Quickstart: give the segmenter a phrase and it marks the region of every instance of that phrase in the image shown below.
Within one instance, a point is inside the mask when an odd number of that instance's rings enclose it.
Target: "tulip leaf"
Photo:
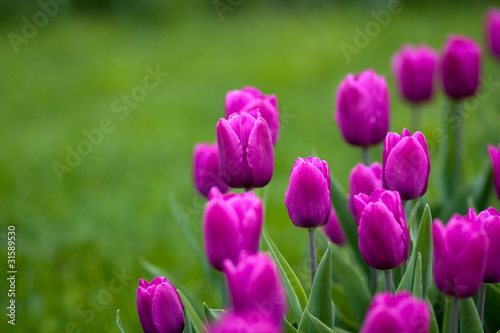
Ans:
[[[418,235],[418,237],[415,249],[416,253],[420,253],[422,257],[422,271],[421,269],[422,278],[423,298],[427,297],[427,294],[431,284],[432,276],[432,246],[431,231],[432,217],[429,205],[426,203],[424,210],[421,220]]]
[[[192,319],[191,318],[188,312],[185,307],[184,311],[185,324],[184,328],[183,333],[193,333]]]
[[[297,323],[300,323],[303,311],[308,303],[307,297],[301,284],[295,273],[280,252],[265,229],[263,229],[263,238],[271,254],[275,260],[280,271],[287,293],[291,308],[296,318]]]
[[[296,328],[289,322],[285,319],[284,320],[284,324],[285,332],[288,333],[297,333],[297,328]]]
[[[116,324],[120,332],[121,333],[125,333],[125,332],[122,326],[120,317],[119,313],[120,309],[117,309],[116,314]]]
[[[204,313],[207,321],[215,321],[223,314],[225,310],[223,309],[213,309],[209,308],[207,304],[204,301],[203,303],[204,309]]]
[[[410,257],[408,263],[407,268],[401,280],[397,289],[398,292],[402,290],[406,290],[410,291],[413,281],[414,276],[415,258],[416,258],[415,254],[415,250],[414,249],[410,255]]]
[[[365,316],[365,314],[371,299],[371,295],[368,286],[366,277],[357,266],[352,263],[342,249],[334,245],[330,246],[332,254],[332,264],[333,268],[332,272],[333,278],[339,282],[344,292],[344,294],[356,316],[357,323],[361,324]]]
[[[476,306],[472,297],[467,297],[469,298],[459,299],[460,317],[460,333],[483,333],[482,324],[477,311]]]
[[[434,310],[430,301],[428,297],[426,300],[429,307],[431,311],[431,322],[430,333],[439,333],[439,329],[436,316]]]
[[[423,298],[422,271],[422,256],[420,252],[418,252],[417,255],[417,260],[415,264],[413,283],[413,287],[412,292],[413,296],[420,298]]]
[[[442,333],[450,332],[450,318],[452,307],[453,298],[446,296],[444,296],[444,309],[442,325],[441,330]]]
[[[178,292],[183,304],[193,323],[194,327],[193,327],[195,331],[200,332],[206,332],[206,328],[203,322],[193,306],[189,300],[185,295],[180,289],[177,289],[177,293]]]
[[[332,289],[332,297],[335,301],[336,309],[336,323],[348,328],[358,331],[359,329],[359,325],[357,321],[356,315],[345,295],[342,286],[334,282]],[[335,270],[335,268],[332,269]]]
[[[500,316],[498,316],[498,309],[500,309],[500,284],[493,284],[489,283],[491,284],[487,284],[486,298],[484,316],[484,326],[489,329],[488,332],[493,332],[499,328],[500,328]]]
[[[335,333],[335,331],[331,328],[326,325],[320,320],[313,315],[306,309],[305,311],[298,330],[299,333],[308,333],[312,332],[319,333]]]
[[[337,333],[354,333],[351,331],[349,331],[345,329],[338,327],[334,327],[334,331]]]

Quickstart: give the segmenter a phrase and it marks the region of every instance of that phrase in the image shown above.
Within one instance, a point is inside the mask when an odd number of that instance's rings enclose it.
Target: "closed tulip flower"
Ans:
[[[410,293],[404,291],[397,294],[383,293],[376,294],[368,310],[359,333],[426,333],[430,332],[431,316],[431,311],[429,306],[425,301],[412,297]]]
[[[276,325],[280,325],[286,312],[287,304],[286,292],[282,284],[280,276],[276,266],[273,261],[267,254],[263,253],[252,255],[242,252],[237,265],[228,260],[224,264],[224,270],[231,298],[231,311],[236,314],[241,315],[251,315],[256,319]]]
[[[224,193],[228,190],[228,186],[224,182],[220,172],[218,160],[218,151],[217,144],[200,143],[195,145],[193,153],[193,177],[196,188],[203,196],[207,197],[212,186],[218,187],[221,192]]]
[[[401,94],[405,99],[412,103],[419,103],[427,101],[431,98],[433,94],[434,82],[436,70],[437,58],[437,53],[431,48],[424,45],[417,47],[413,47],[409,45],[405,45],[400,50],[396,52],[392,59],[392,70]]]
[[[279,128],[280,127],[279,120],[279,115],[276,96],[274,95],[263,95],[257,88],[251,87],[245,87],[241,90],[229,91],[226,95],[225,104],[226,118],[229,118],[231,114],[246,112],[257,109],[268,124],[274,144],[278,140]]]
[[[215,186],[211,191],[209,196],[209,200],[205,208],[203,220],[204,248],[209,262],[216,270],[222,271],[223,263],[226,259],[236,263],[242,250],[251,253],[257,253],[259,248],[260,237],[262,229],[263,219],[263,210],[262,201],[251,191],[240,194],[229,193],[223,196]]]
[[[261,117],[260,112],[254,111],[230,115],[229,120],[221,119],[217,124],[217,137],[219,157],[219,165],[223,180],[231,187],[238,188],[245,188],[262,187],[268,184],[271,179],[274,168],[274,153],[272,140],[268,125],[265,119]]]
[[[380,189],[376,189],[371,196],[364,194],[355,195],[353,199],[358,218],[357,222],[358,226],[359,242],[360,251],[369,266],[380,270],[388,270],[396,268],[408,260],[410,245],[410,239],[401,199],[399,193]]]
[[[337,91],[336,100],[336,104],[335,119],[345,140],[351,145],[367,147],[382,142],[386,135],[389,127],[390,109],[389,93],[384,76],[379,76],[372,70],[366,70],[357,75],[349,74],[341,83]]]
[[[314,157],[302,158],[299,157],[292,168],[289,185],[285,194],[285,203],[290,218],[295,226],[305,228],[317,228],[327,223],[331,209],[330,188],[330,176],[328,164],[326,162]]]
[[[483,281],[485,283],[500,283],[500,213],[495,208],[491,207],[477,215],[478,219],[482,224],[489,241],[489,248],[487,257],[486,270]]]
[[[436,220],[433,224],[432,229],[433,245],[433,273],[436,285],[440,291],[447,295],[459,298],[466,298],[474,295],[478,290],[483,280],[486,268],[488,249],[488,239],[472,208],[467,216],[453,215],[444,227],[440,220]]]
[[[354,218],[357,219],[356,213],[353,202],[353,196],[362,193],[370,196],[376,188],[382,189],[382,166],[378,162],[374,162],[369,166],[359,163],[353,168],[349,176],[349,193],[347,198],[349,210],[350,210]]]
[[[489,48],[494,57],[500,60],[500,8],[492,8],[486,13],[485,28],[486,41]]]
[[[184,326],[184,317],[183,312],[184,306],[176,289],[165,277],[157,277],[150,283],[140,278],[137,293],[137,310],[142,328],[145,333],[179,333],[183,332]]]
[[[489,145],[488,148],[489,153],[491,162],[492,164],[492,169],[494,185],[495,190],[498,198],[500,199],[500,146],[499,144],[498,148],[492,145]]]
[[[384,188],[394,191],[398,191],[403,200],[410,200],[418,198],[425,194],[427,188],[430,169],[430,163],[428,147],[425,137],[421,132],[415,132],[412,136],[407,129],[404,129],[401,136],[396,133],[388,133],[384,143],[383,156],[383,163],[382,182]]]
[[[335,211],[332,206],[330,213],[330,216],[328,221],[321,229],[326,236],[334,243],[340,246],[346,244],[346,238]]]
[[[479,85],[481,54],[480,48],[475,41],[461,36],[454,35],[449,37],[443,51],[441,63],[441,71],[443,84],[445,92],[449,97],[457,100],[469,97],[475,95]]]

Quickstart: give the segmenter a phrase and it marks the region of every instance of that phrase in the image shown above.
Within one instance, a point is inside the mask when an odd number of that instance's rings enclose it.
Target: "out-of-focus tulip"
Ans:
[[[262,187],[268,184],[271,179],[274,168],[274,153],[271,135],[267,122],[256,110],[243,113],[231,115],[228,120],[222,118],[217,124],[217,136],[219,159],[219,165],[222,177],[226,184],[235,188],[245,188]]]
[[[344,245],[346,242],[346,238],[335,211],[332,206],[330,213],[330,217],[326,225],[320,228],[328,238],[334,243],[340,246]]]
[[[377,144],[384,140],[389,128],[390,107],[389,93],[384,76],[379,77],[373,70],[366,70],[357,75],[349,74],[341,83],[337,91],[336,104],[335,119],[345,140],[349,143],[353,145],[366,147],[372,145]]]
[[[365,194],[355,195],[353,199],[358,218],[358,222],[359,245],[361,253],[369,266],[381,270],[388,270],[396,268],[408,260],[410,245],[410,239],[401,199],[399,193],[380,189],[376,189],[370,197]]]
[[[432,98],[438,55],[433,49],[425,45],[417,47],[413,47],[409,45],[405,45],[395,53],[392,59],[392,70],[400,92],[403,97],[412,103],[417,103],[424,102]]]
[[[299,157],[294,164],[291,172],[290,181],[285,196],[285,203],[289,215],[295,226],[305,228],[317,228],[327,223],[331,209],[330,188],[330,176],[328,164],[326,162],[314,157],[309,157],[305,159]]]
[[[363,193],[369,196],[372,194],[375,189],[379,188],[379,189],[383,188],[382,185],[382,166],[378,162],[374,162],[369,166],[359,163],[353,168],[349,176],[349,193],[347,199],[349,209],[356,221],[357,217],[353,202],[353,197],[358,194]]]
[[[195,145],[193,153],[193,165],[192,169],[194,182],[197,189],[203,196],[207,197],[212,186],[218,187],[221,192],[224,193],[228,190],[228,186],[224,182],[220,172],[218,160],[218,151],[217,144],[200,143]]]
[[[231,193],[223,196],[215,186],[211,191],[209,196],[209,200],[205,208],[203,220],[204,245],[206,254],[209,262],[213,268],[221,271],[223,268],[223,262],[228,259],[236,263],[242,250],[251,253],[257,253],[259,248],[260,237],[262,229],[263,219],[263,210],[262,201],[251,191],[240,194]]]
[[[434,222],[432,227],[433,245],[433,266],[434,280],[439,290],[447,295],[462,298],[473,296],[478,290],[483,280],[486,267],[488,251],[488,239],[483,229],[482,225],[471,208],[467,216],[453,215],[444,227],[440,219]]]
[[[260,316],[258,312],[245,315],[230,313],[223,315],[219,322],[207,328],[209,333],[281,333],[282,331],[280,326],[272,321]]]
[[[375,296],[365,318],[361,328],[360,333],[426,333],[430,332],[431,316],[431,312],[429,306],[425,301],[412,297],[410,293],[404,291],[397,294],[384,293],[380,293]]]
[[[453,35],[448,37],[447,42],[444,47],[442,56],[441,67],[442,80],[445,92],[448,96],[454,99],[463,99],[475,95],[479,85],[479,80],[481,61],[481,53],[480,48],[474,40],[461,36]]]
[[[486,283],[500,283],[500,213],[495,208],[491,207],[478,215],[478,219],[482,224],[489,241],[489,248],[487,258],[486,270],[483,282]]]
[[[382,178],[383,188],[398,191],[403,200],[410,200],[418,198],[425,194],[427,188],[430,169],[430,163],[428,147],[425,137],[421,132],[415,132],[412,136],[407,129],[404,129],[401,136],[396,133],[388,133],[384,143],[383,156],[383,167]]]
[[[280,325],[286,312],[287,304],[286,292],[282,284],[280,276],[276,266],[273,261],[267,254],[263,253],[252,255],[242,252],[237,265],[227,259],[224,264],[224,271],[231,297],[232,303],[232,311],[237,314],[244,315],[252,315],[260,318],[264,321]]]
[[[496,58],[500,60],[500,8],[492,8],[487,11],[485,22],[485,29],[486,41],[489,48],[491,52]]]
[[[499,144],[498,148],[492,145],[488,145],[488,149],[492,165],[492,169],[494,185],[495,190],[498,198],[500,199],[500,146]]]
[[[241,90],[237,90],[229,91],[226,95],[225,104],[226,118],[229,118],[231,114],[246,112],[257,109],[268,124],[274,144],[278,139],[280,123],[279,125],[279,115],[276,96],[274,95],[264,95],[256,87],[245,87]]]
[[[139,286],[137,292],[137,310],[142,328],[145,333],[179,333],[183,332],[184,326],[184,317],[183,312],[184,306],[176,289],[165,277],[156,277],[150,284],[144,279],[139,279]]]

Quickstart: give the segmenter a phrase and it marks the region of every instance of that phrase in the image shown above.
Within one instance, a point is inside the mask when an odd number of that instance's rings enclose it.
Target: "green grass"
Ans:
[[[134,304],[138,278],[152,279],[138,261],[143,258],[167,270],[209,305],[216,303],[213,290],[205,280],[198,261],[172,217],[168,202],[171,195],[189,215],[189,224],[200,233],[203,202],[193,190],[191,178],[191,150],[197,141],[215,141],[215,124],[222,115],[225,92],[250,84],[278,96],[279,105],[289,116],[283,124],[276,150],[275,172],[269,187],[265,226],[293,267],[298,267],[307,250],[306,231],[294,228],[288,218],[283,201],[291,167],[298,156],[318,155],[329,163],[331,170],[345,186],[350,169],[361,160],[361,152],[343,142],[333,118],[335,89],[346,74],[371,67],[387,76],[391,91],[392,107],[391,130],[400,132],[409,121],[408,107],[398,98],[390,72],[390,56],[404,42],[426,42],[439,49],[448,33],[457,32],[473,36],[482,43],[482,17],[485,7],[460,5],[450,14],[446,7],[429,11],[405,2],[402,13],[392,16],[391,23],[347,64],[338,46],[342,42],[352,43],[355,26],[363,27],[371,18],[368,8],[322,8],[301,13],[257,10],[244,3],[220,21],[215,12],[184,14],[184,19],[162,24],[65,15],[55,18],[15,54],[5,37],[0,40],[0,98],[2,105],[0,116],[0,218],[3,249],[7,225],[15,225],[17,232],[17,324],[23,332],[65,332],[75,326],[83,332],[116,332],[115,313],[119,307],[124,328],[128,333],[141,331]],[[490,97],[484,99],[466,121],[466,173],[471,179],[487,157],[486,143],[498,143],[498,93],[497,89]],[[84,138],[82,131],[97,128],[103,118],[111,119],[115,127],[72,172],[64,174],[60,183],[51,165],[55,161],[64,163],[67,145],[73,148]],[[112,102],[142,83],[147,67],[158,66],[170,75],[122,120],[111,110]],[[439,91],[435,100],[425,107],[423,132],[430,138],[434,129],[442,127],[440,113],[445,101]],[[97,309],[92,310],[88,302],[110,289],[114,268],[126,271],[132,278]],[[484,74],[498,76],[498,67],[484,51]],[[21,30],[21,21],[0,26],[1,35]],[[433,168],[429,196],[436,195],[439,170]],[[381,161],[381,147],[372,151],[373,159]],[[4,279],[0,285],[3,296],[6,284]]]

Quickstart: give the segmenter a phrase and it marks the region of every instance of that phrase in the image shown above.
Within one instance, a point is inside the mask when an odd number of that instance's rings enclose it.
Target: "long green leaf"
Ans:
[[[193,333],[194,329],[193,328],[192,320],[190,315],[186,308],[185,307],[183,313],[184,311],[185,324],[184,328],[183,333]]]
[[[436,316],[434,310],[430,301],[428,297],[426,300],[429,307],[431,311],[431,328],[430,333],[439,333],[439,329]]]
[[[320,320],[311,314],[309,313],[308,309],[305,309],[303,317],[301,323],[298,330],[299,333],[312,333],[310,332],[319,333],[335,333],[335,331],[326,325]]]
[[[345,292],[351,292],[349,291],[344,291],[340,285],[334,282],[332,289],[332,299],[335,300],[336,312],[336,324],[350,329],[355,331],[359,331],[359,324],[357,323],[357,319],[353,309],[345,295]]]
[[[485,327],[487,327],[489,332],[493,332],[499,328],[500,328],[500,317],[498,314],[498,309],[500,309],[500,284],[488,284],[486,294],[486,300],[484,316],[484,323]]]
[[[418,252],[417,255],[417,261],[416,261],[414,274],[413,283],[412,293],[414,296],[422,299],[423,297],[422,274],[422,256],[420,252]]]
[[[297,328],[296,328],[290,323],[285,319],[284,320],[284,324],[285,332],[288,333],[297,333]]]
[[[125,332],[122,326],[119,313],[120,309],[117,309],[116,314],[116,324],[120,332],[121,333],[125,333]]]
[[[483,333],[483,329],[475,304],[471,296],[470,298],[459,299],[460,315],[460,333]]]
[[[192,320],[194,326],[192,327],[198,332],[206,332],[206,328],[203,322],[193,306],[189,300],[183,292],[179,289],[177,289],[177,293],[178,292],[184,306]]]
[[[414,249],[410,255],[410,256],[407,268],[401,280],[397,289],[398,292],[402,290],[406,290],[410,291],[413,283],[414,270],[415,264],[415,251]]]
[[[213,309],[209,308],[207,304],[204,302],[203,301],[203,305],[205,317],[207,322],[211,321],[215,321],[223,314],[225,310],[223,309]]]
[[[423,298],[427,297],[427,294],[431,284],[432,274],[432,246],[431,231],[432,217],[429,205],[426,204],[424,210],[420,224],[417,242],[415,250],[422,255],[422,278],[423,294]]]

